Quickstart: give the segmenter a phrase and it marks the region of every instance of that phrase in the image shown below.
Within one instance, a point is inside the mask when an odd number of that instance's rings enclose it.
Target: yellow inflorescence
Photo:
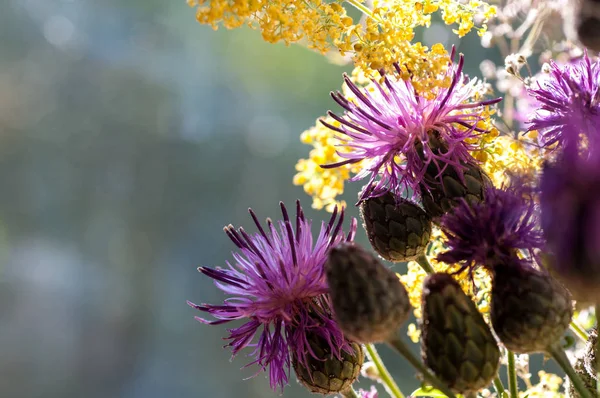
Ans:
[[[504,135],[495,137],[489,136],[484,138],[485,144],[485,150],[474,152],[473,156],[482,163],[482,167],[490,177],[496,187],[500,187],[504,184],[506,184],[511,176],[519,176],[525,180],[524,182],[534,182],[537,174],[540,172],[543,161],[543,157],[540,153],[540,149],[530,144],[525,140],[532,140],[536,132],[532,132],[524,135],[519,134],[519,139]]]
[[[336,200],[337,196],[343,193],[345,181],[350,178],[350,173],[358,173],[361,164],[346,165],[331,169],[324,169],[319,166],[344,161],[336,152],[337,141],[334,136],[334,132],[317,121],[316,125],[301,134],[301,142],[314,146],[307,159],[300,159],[296,165],[297,172],[293,181],[295,185],[302,185],[306,193],[314,198],[312,207],[318,209],[326,208],[326,210],[331,212],[335,206],[346,206],[346,202]],[[323,118],[329,123],[335,126],[340,124],[331,118]]]
[[[439,11],[445,23],[459,26],[453,31],[461,37],[476,28],[481,34],[486,28],[485,24],[476,27],[475,20],[479,15],[484,22],[495,14],[495,9],[483,1],[473,0],[465,3],[454,0],[430,0],[418,1],[396,0],[375,0],[371,8],[367,7],[362,0],[346,0],[347,4],[359,9],[367,18],[364,22],[355,21],[347,14],[342,1],[327,2],[320,0],[291,1],[287,0],[188,0],[189,5],[196,8],[196,18],[200,23],[211,25],[215,30],[220,24],[230,29],[246,25],[261,31],[264,40],[271,43],[280,42],[287,44],[299,42],[324,54],[333,50],[343,55],[349,54],[356,65],[371,73],[382,68],[391,71],[394,61],[401,65],[404,79],[412,76],[418,91],[424,92],[440,83],[437,79],[448,63],[448,55],[442,45],[435,45],[430,49],[419,43],[412,43],[415,34],[414,29],[420,26],[429,26],[432,14]]]
[[[479,310],[485,315],[489,313],[490,305],[491,281],[488,273],[483,269],[478,269],[472,273],[472,279],[467,276],[466,272],[455,275],[455,279],[458,281],[462,288],[474,301],[477,305]],[[407,271],[404,275],[400,275],[400,279],[408,291],[410,302],[414,309],[414,314],[416,318],[420,319],[422,315],[421,310],[421,298],[423,282],[427,275],[416,261],[409,262]],[[443,272],[452,273],[459,269],[459,265],[449,265],[445,263],[437,261],[435,257],[444,250],[443,235],[439,229],[434,227],[432,234],[432,239],[428,250],[427,257],[430,263],[436,272]],[[408,328],[408,335],[413,342],[418,342],[420,335],[420,330],[416,325],[412,324]]]
[[[538,374],[540,380],[538,384],[530,386],[526,391],[519,392],[519,396],[522,398],[528,397],[535,398],[563,398],[565,395],[559,392],[561,386],[563,382],[562,378],[554,374],[548,373],[544,371],[539,371]]]

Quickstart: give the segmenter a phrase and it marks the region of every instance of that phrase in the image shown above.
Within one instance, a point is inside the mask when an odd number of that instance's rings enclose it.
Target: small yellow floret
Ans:
[[[313,198],[312,207],[318,209],[326,208],[327,211],[332,211],[335,206],[346,206],[345,202],[337,200],[337,196],[343,193],[345,181],[350,178],[350,173],[357,173],[360,169],[360,164],[346,165],[331,169],[325,169],[320,166],[338,162],[343,160],[336,152],[337,141],[334,136],[334,132],[317,121],[315,125],[301,134],[301,142],[313,146],[308,159],[300,159],[296,165],[297,174],[293,178],[294,185],[302,185],[305,192]],[[340,124],[331,118],[323,118],[329,123],[335,126]]]

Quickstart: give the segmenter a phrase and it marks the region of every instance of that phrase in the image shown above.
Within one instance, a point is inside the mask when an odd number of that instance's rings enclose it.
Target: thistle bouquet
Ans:
[[[228,225],[224,230],[236,248],[232,262],[217,268],[199,267],[227,297],[223,304],[188,304],[205,314],[196,318],[205,325],[242,321],[227,337],[233,355],[249,349],[254,367],[268,373],[272,389],[279,391],[296,379],[312,393],[350,397],[405,396],[377,354],[375,343],[387,343],[416,369],[423,386],[411,395],[454,396],[598,396],[597,338],[593,326],[600,303],[600,64],[594,27],[600,10],[592,1],[543,0],[486,2],[477,0],[305,1],[190,0],[200,23],[235,28],[246,25],[261,32],[265,41],[300,44],[336,60],[354,64],[353,73],[341,76],[342,90],[330,94],[335,111],[329,111],[299,138],[311,147],[308,158],[298,161],[294,181],[312,198],[312,207],[332,213],[315,234],[298,201],[292,213],[281,203],[281,220],[262,223],[251,209],[255,233]],[[469,56],[438,43],[427,47],[414,39],[417,31],[428,28],[433,18],[440,18],[460,37],[476,31],[484,48],[495,47],[505,61],[503,66],[484,60],[479,78],[466,75],[463,68]],[[346,217],[347,204],[339,198],[348,182],[356,192],[363,228],[372,247],[367,249],[354,242],[358,221]],[[538,383],[532,380],[528,365],[529,355],[538,353],[554,359],[564,371],[564,377],[540,371]],[[352,387],[361,373],[381,383],[367,391]],[[400,336],[404,332],[421,347],[421,358],[415,357]],[[388,263],[407,263],[406,272],[396,273]],[[412,312],[418,322],[405,325]]]

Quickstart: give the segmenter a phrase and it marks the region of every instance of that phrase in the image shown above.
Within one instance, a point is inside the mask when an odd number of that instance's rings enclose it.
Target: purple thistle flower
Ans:
[[[565,65],[560,65],[551,61],[549,75],[535,82],[528,90],[529,94],[539,102],[539,108],[530,119],[528,131],[537,130],[539,134],[539,144],[544,147],[549,147],[557,143],[568,157],[577,157],[582,147],[581,143],[587,140],[586,145],[598,145],[599,137],[597,129],[600,124],[600,63],[596,61],[592,63],[586,53],[582,59]]]
[[[581,163],[570,163],[565,159],[559,159],[555,164],[545,166],[540,183],[541,224],[549,248],[554,256],[550,258],[550,264],[561,279],[577,299],[589,302],[600,302],[600,169],[596,166],[589,167]]]
[[[324,269],[327,253],[330,248],[343,241],[352,241],[356,230],[356,220],[352,219],[349,233],[345,237],[342,228],[344,213],[343,208],[338,219],[335,208],[328,224],[322,223],[319,235],[314,243],[311,231],[311,220],[306,220],[299,202],[297,201],[295,227],[291,222],[284,204],[280,203],[284,220],[278,222],[278,228],[268,219],[266,232],[253,211],[249,211],[259,231],[251,236],[241,227],[237,231],[230,225],[223,229],[240,251],[233,254],[235,266],[227,262],[228,269],[200,267],[199,271],[214,279],[217,287],[230,296],[222,305],[187,303],[192,307],[210,314],[217,320],[208,320],[196,317],[202,323],[214,325],[241,319],[246,322],[239,327],[229,330],[228,340],[234,356],[246,347],[254,347],[252,354],[256,360],[247,365],[258,364],[263,371],[269,368],[270,383],[272,388],[282,387],[288,382],[290,367],[290,354],[294,353],[302,364],[308,368],[307,360],[309,356],[316,357],[306,337],[309,331],[321,337],[328,342],[330,352],[340,360],[341,350],[352,351],[350,346],[333,319]],[[258,334],[258,342],[253,340]]]
[[[451,212],[442,217],[440,224],[447,238],[445,243],[450,249],[437,257],[438,260],[448,263],[464,262],[463,269],[467,268],[471,269],[476,266],[486,266],[491,267],[496,264],[510,261],[516,255],[515,250],[524,250],[529,252],[532,257],[534,249],[543,247],[544,243],[539,225],[538,209],[531,195],[524,186],[514,183],[509,188],[501,189],[491,187],[486,189],[486,200],[479,203],[468,203],[464,200]]]
[[[462,171],[464,164],[476,162],[469,152],[478,147],[467,140],[485,132],[476,125],[483,119],[482,107],[500,102],[500,98],[486,101],[470,102],[475,94],[477,79],[470,80],[462,74],[464,59],[461,54],[458,64],[451,64],[446,73],[452,78],[449,88],[440,88],[433,99],[422,97],[417,94],[410,80],[383,75],[383,84],[373,80],[374,91],[359,88],[344,74],[344,81],[356,97],[355,103],[348,100],[339,92],[331,94],[334,100],[345,109],[345,115],[340,117],[329,111],[330,116],[341,124],[338,128],[322,120],[322,124],[340,134],[336,137],[340,140],[338,155],[346,160],[333,164],[321,165],[325,168],[334,168],[346,164],[367,161],[361,171],[349,180],[356,181],[368,177],[368,182],[361,193],[360,201],[391,191],[399,197],[408,189],[419,192],[421,183],[426,190],[429,186],[423,179],[430,163],[435,165],[435,179],[440,178],[444,169],[450,165]],[[437,145],[441,140],[443,149]],[[395,66],[400,75],[399,66]]]

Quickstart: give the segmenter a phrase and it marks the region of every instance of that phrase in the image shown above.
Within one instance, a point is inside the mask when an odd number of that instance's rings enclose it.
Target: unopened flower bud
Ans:
[[[454,392],[462,394],[474,393],[489,385],[498,372],[500,353],[496,340],[474,303],[462,290],[460,286],[450,275],[443,273],[429,275],[423,284],[422,303],[422,328],[421,351],[424,363]]]
[[[381,196],[367,199],[361,203],[360,209],[366,231],[370,242],[375,251],[384,259],[394,262],[403,262],[413,260],[424,253],[431,236],[431,218],[417,205],[403,198],[397,198],[390,191]]]
[[[561,338],[568,327],[572,316],[571,296],[566,289],[546,272],[538,270],[529,265],[521,263],[516,259],[511,262],[495,266],[492,282],[492,294],[491,317],[493,327],[496,334],[506,348],[517,353],[523,353],[544,352]]]
[[[440,217],[455,207],[462,198],[466,199],[470,203],[477,203],[484,200],[486,187],[492,187],[492,182],[485,172],[476,164],[463,164],[459,167],[449,164],[436,166],[432,161],[428,167],[425,174],[424,181],[420,186],[423,208],[436,222],[436,218]],[[436,132],[432,131],[429,134],[429,146],[436,153],[444,153],[447,149],[447,144],[441,141]]]
[[[362,343],[383,342],[396,332],[399,327],[409,317],[410,307],[408,295],[406,290],[395,273],[388,269],[372,254],[355,244],[342,243],[330,250],[325,266],[335,318],[343,332],[348,338]]]
[[[297,358],[298,353],[294,353],[292,357],[292,364],[299,381],[311,392],[326,395],[338,393],[350,387],[360,374],[360,370],[364,360],[364,354],[361,346],[356,343],[350,343],[352,351],[342,351],[339,360],[330,350],[330,345],[320,336],[314,333],[309,333],[306,337],[314,356],[307,354],[307,363],[308,367],[304,366]]]

